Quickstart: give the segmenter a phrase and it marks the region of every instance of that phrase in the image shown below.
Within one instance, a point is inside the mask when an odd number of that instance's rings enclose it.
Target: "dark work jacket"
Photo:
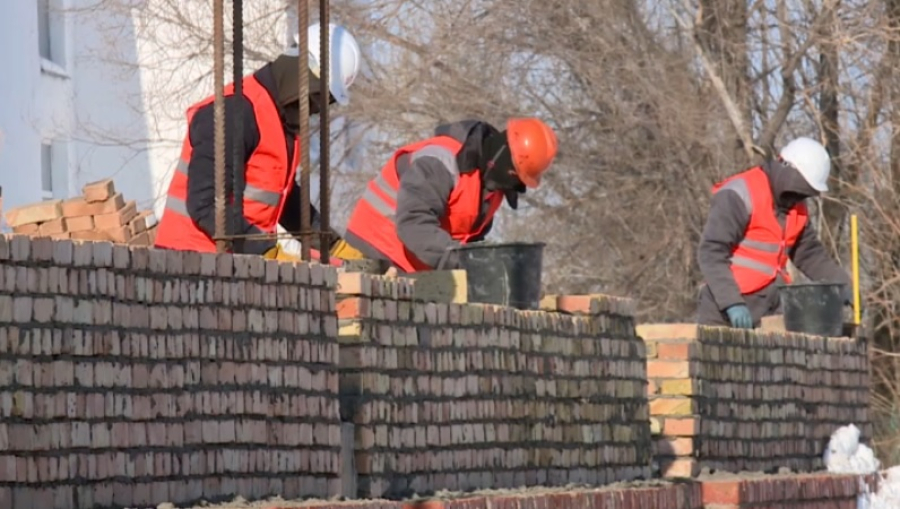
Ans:
[[[197,111],[189,127],[189,134],[193,150],[189,167],[188,195],[186,204],[190,216],[202,230],[211,236],[215,234],[214,110],[214,104],[210,103]],[[236,96],[226,96],[225,101],[225,164],[226,194],[231,195],[233,187],[233,132]],[[294,233],[300,232],[300,187],[294,182],[278,222],[288,231]],[[259,131],[251,103],[243,97],[243,138],[245,163],[259,143]],[[267,64],[253,74],[274,99],[278,97],[271,65]],[[275,240],[248,240],[243,243],[242,253],[263,254],[277,244]],[[276,100],[284,124],[288,142],[286,148],[288,161],[292,161],[294,132],[285,120],[284,110]],[[238,234],[258,234],[263,232],[243,218]],[[312,229],[319,229],[318,210],[311,204]],[[318,236],[312,248],[318,248]]]
[[[779,277],[772,284],[753,294],[741,295],[730,268],[731,252],[733,247],[742,240],[750,218],[749,210],[744,200],[749,199],[730,189],[724,189],[712,196],[709,214],[698,249],[698,261],[705,283],[700,291],[698,307],[698,323],[706,325],[729,325],[725,310],[732,305],[743,303],[750,309],[756,326],[764,315],[778,314],[780,307],[778,287],[785,282]],[[815,281],[842,283],[849,286],[850,280],[848,273],[832,259],[825,248],[818,239],[812,223],[808,222],[794,247],[788,254],[792,262],[804,275]],[[808,184],[797,171],[776,161],[772,161],[762,166],[769,178],[776,204],[783,193],[794,192],[804,194],[812,192]],[[787,210],[776,205],[776,215],[783,229]]]

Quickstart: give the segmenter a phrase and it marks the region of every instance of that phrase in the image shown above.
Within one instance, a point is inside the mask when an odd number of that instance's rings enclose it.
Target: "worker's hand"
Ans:
[[[726,309],[726,313],[730,321],[733,328],[746,329],[753,329],[753,318],[747,306],[743,304],[737,304]]]
[[[265,259],[272,259],[280,261],[299,262],[302,260],[300,258],[287,253],[282,249],[280,245],[276,245],[264,254]]]

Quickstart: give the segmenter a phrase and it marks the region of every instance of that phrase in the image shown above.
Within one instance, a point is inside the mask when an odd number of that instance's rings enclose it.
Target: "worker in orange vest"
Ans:
[[[780,307],[778,285],[791,282],[786,267],[788,259],[810,279],[844,284],[843,301],[848,305],[852,296],[849,274],[833,260],[819,241],[804,200],[828,191],[830,158],[822,143],[801,136],[787,144],[775,159],[725,179],[714,186],[709,215],[699,244],[698,262],[705,281],[700,293],[698,311],[698,323],[706,325],[729,325],[736,328],[753,328],[759,326],[762,317],[777,313]]]
[[[341,26],[330,24],[330,44],[329,83],[323,85],[319,79],[319,59],[320,27],[318,23],[308,28],[310,97],[299,98],[299,61],[296,45],[243,80],[243,125],[245,182],[242,226],[235,234],[256,236],[243,241],[241,252],[285,260],[297,260],[281,249],[274,236],[278,225],[294,235],[300,231],[300,190],[295,178],[299,164],[300,150],[298,137],[300,100],[309,101],[311,115],[317,114],[322,100],[345,105],[349,102],[348,89],[357,76],[361,62],[361,51],[353,35]],[[213,95],[187,109],[188,132],[169,187],[165,209],[159,224],[155,245],[161,248],[207,252],[215,252],[215,240],[214,101]],[[233,185],[232,152],[236,100],[233,94],[233,83],[225,89],[225,142],[226,192],[230,196]],[[318,230],[318,212],[311,206],[312,228]]]
[[[397,150],[375,178],[371,180],[351,215],[343,241],[334,250],[335,255],[347,259],[362,257],[381,261],[384,268],[410,273],[438,268],[451,269],[459,267],[458,256],[453,248],[471,242],[482,240],[492,227],[494,215],[505,199],[513,209],[517,208],[519,195],[538,186],[545,171],[549,168],[557,153],[557,141],[554,130],[537,118],[516,118],[508,121],[503,132],[485,122],[473,120],[440,125],[431,138],[407,145]]]

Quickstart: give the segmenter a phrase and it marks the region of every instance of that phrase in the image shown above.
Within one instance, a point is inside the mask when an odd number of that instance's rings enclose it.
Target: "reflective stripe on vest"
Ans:
[[[299,145],[296,138],[290,141],[294,144],[292,161],[287,161],[288,143],[277,107],[266,89],[252,75],[244,78],[244,93],[251,106],[259,131],[259,142],[245,162],[245,184],[243,198],[244,218],[264,232],[274,232],[288,193],[292,187],[299,159]],[[164,213],[159,223],[156,241],[156,246],[174,249],[210,252],[215,251],[215,243],[211,237],[200,229],[190,217],[186,201],[188,193],[189,163],[193,149],[187,134],[181,147],[182,151],[169,186]],[[188,108],[187,119],[189,126],[196,111],[213,102],[214,96],[210,97]],[[226,96],[233,95],[233,85],[227,85],[225,92]]]
[[[353,211],[347,227],[348,231],[403,270],[412,272],[431,269],[406,248],[398,238],[396,224],[396,210],[399,190],[398,163],[407,163],[403,158],[407,158],[410,165],[418,158],[429,157],[437,159],[453,178],[454,187],[448,200],[444,217],[439,218],[441,226],[455,240],[464,243],[481,232],[491,220],[503,200],[503,193],[493,191],[485,198],[490,202],[485,216],[477,223],[483,202],[480,171],[474,171],[461,174],[456,162],[456,155],[462,147],[461,143],[453,138],[439,136],[431,139],[409,145],[399,149],[377,175],[368,183],[364,192]]]
[[[278,207],[282,194],[275,192],[266,190],[247,184],[244,189],[244,198],[262,203],[272,207]],[[177,212],[187,216],[187,210],[186,205],[183,200],[177,198],[173,200],[168,197],[166,208],[172,208]],[[189,178],[188,165],[185,161],[179,160],[175,167],[176,173],[182,174],[185,178]]]
[[[384,179],[380,173],[379,175],[372,179],[362,195],[361,199],[369,203],[378,213],[387,218],[394,219],[396,211],[397,192],[391,188],[389,184]],[[382,195],[387,197],[389,201],[385,200]],[[371,188],[377,189],[377,192]]]
[[[775,209],[768,177],[762,168],[757,167],[738,174],[717,184],[713,188],[714,193],[726,190],[734,191],[742,200],[747,210],[749,218],[744,237],[732,250],[731,266],[733,275],[742,294],[753,293],[769,285],[780,275],[786,282],[790,283],[790,278],[785,269],[788,259],[787,253],[795,244],[807,222],[808,214],[805,205],[801,203],[794,207],[786,214],[784,228],[779,224]]]

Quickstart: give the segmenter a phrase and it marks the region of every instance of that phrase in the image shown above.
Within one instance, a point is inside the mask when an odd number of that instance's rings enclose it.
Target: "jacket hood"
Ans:
[[[812,188],[801,174],[796,169],[777,160],[772,160],[762,165],[763,171],[767,174],[774,199],[777,206],[781,208],[790,208],[792,201],[787,199],[790,194],[799,195],[806,197],[813,197],[819,194],[816,190]]]
[[[279,106],[283,108],[299,101],[299,58],[295,56],[285,55],[281,55],[268,65],[273,79],[275,99]],[[310,71],[308,71],[309,79],[309,94],[320,92],[320,80]]]
[[[469,172],[481,169],[486,188],[491,189],[491,176],[483,167],[486,162],[485,152],[494,153],[496,143],[505,144],[505,131],[502,133],[489,123],[477,120],[465,120],[439,125],[434,132],[435,136],[448,136],[462,142],[463,146],[457,156],[457,162],[460,172]],[[514,189],[504,189],[503,193],[508,203],[513,210],[517,209],[519,195],[525,193],[525,186],[522,185]]]
[[[457,163],[461,172],[468,172],[478,169],[482,156],[484,140],[490,136],[498,133],[497,129],[487,122],[475,120],[465,120],[439,125],[434,132],[434,136],[448,136],[464,144],[457,156]]]

